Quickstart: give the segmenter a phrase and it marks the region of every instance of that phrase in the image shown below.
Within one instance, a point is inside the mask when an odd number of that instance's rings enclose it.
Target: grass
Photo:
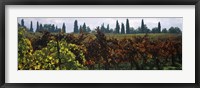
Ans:
[[[145,33],[135,34],[117,34],[109,33],[105,33],[105,35],[108,39],[113,38],[120,39],[118,40],[126,38],[127,39],[135,37],[140,36],[142,37],[146,35]],[[154,40],[159,39],[157,38],[162,38],[160,39],[165,38],[173,37],[182,36],[182,34],[178,34],[164,33],[150,33],[149,32],[148,37]],[[42,36],[42,33],[28,33],[25,35],[29,38],[37,38]],[[87,33],[87,38],[84,40],[87,41],[90,39],[95,39],[96,38],[95,33]],[[76,37],[77,37],[81,34],[72,34]],[[51,34],[55,35],[58,33],[53,33]],[[66,34],[68,34],[67,32]]]

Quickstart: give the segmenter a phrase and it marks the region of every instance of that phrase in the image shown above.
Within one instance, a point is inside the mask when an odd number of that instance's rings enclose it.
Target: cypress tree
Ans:
[[[79,33],[83,33],[83,28],[80,24],[79,31]]]
[[[82,28],[84,33],[85,31],[86,33],[86,26],[85,21]]]
[[[74,25],[74,33],[78,33],[78,22],[79,21],[75,20]]]
[[[37,20],[36,32],[39,32],[40,28],[39,30],[39,22]]]
[[[33,27],[32,22],[31,20],[30,28],[30,32],[33,32]]]
[[[125,30],[123,22],[121,25],[121,34],[125,34]]]
[[[66,28],[65,23],[63,23],[62,30],[63,33],[66,33]]]
[[[44,30],[43,29],[42,23],[41,25],[40,23],[39,30],[40,31]]]
[[[107,24],[106,33],[109,33],[110,27],[109,29],[109,24]]]
[[[127,18],[126,23],[126,34],[130,34],[130,30],[129,21]]]
[[[161,33],[161,25],[159,21],[158,24],[158,33]]]
[[[24,27],[24,19],[22,19],[21,22],[21,26]]]
[[[120,27],[117,19],[116,24],[116,29],[115,27],[116,31],[115,29],[116,33],[119,33]]]
[[[102,31],[100,32],[105,32],[104,22],[101,26],[100,30]]]
[[[145,27],[143,19],[142,18],[141,27],[141,33],[144,33],[145,31]]]

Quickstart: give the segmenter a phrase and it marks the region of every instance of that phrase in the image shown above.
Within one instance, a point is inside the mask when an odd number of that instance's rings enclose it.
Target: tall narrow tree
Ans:
[[[158,24],[158,33],[161,33],[161,25],[159,21]]]
[[[121,25],[121,34],[125,34],[125,30],[123,22]]]
[[[30,28],[30,32],[33,32],[33,25],[31,20]]]
[[[79,31],[79,33],[83,33],[83,28],[80,24]]]
[[[39,31],[42,31],[43,30],[43,26],[44,25],[40,24],[39,29]]]
[[[84,33],[85,31],[86,33],[86,26],[85,21],[82,28]]]
[[[65,23],[63,23],[62,30],[63,33],[66,33],[66,28]]]
[[[21,22],[21,26],[24,27],[24,19],[22,19]]]
[[[145,25],[143,20],[142,18],[141,25],[141,33],[144,33],[145,31]]]
[[[104,22],[101,26],[100,30],[102,31],[100,32],[105,32]]]
[[[106,33],[110,33],[108,32],[110,31],[109,24],[107,24]]]
[[[75,20],[74,25],[74,33],[78,33],[78,22],[79,21]]]
[[[130,20],[126,19],[126,34],[130,34],[130,30],[129,21]]]
[[[36,32],[39,32],[40,28],[39,30],[39,22],[37,20]]]
[[[55,30],[57,33],[58,29],[57,24]]]
[[[55,32],[55,25],[53,23],[52,27],[51,32]]]
[[[120,27],[117,19],[116,24],[115,33],[119,33],[120,29]]]

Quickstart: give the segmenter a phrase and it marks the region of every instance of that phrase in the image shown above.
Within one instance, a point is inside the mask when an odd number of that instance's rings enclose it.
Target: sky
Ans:
[[[173,26],[174,27],[179,27],[182,31],[183,22],[183,18],[179,17],[156,17],[152,18],[146,17],[139,18],[141,17],[131,17],[133,18],[127,17],[129,18],[123,17],[117,17],[119,18],[113,17],[88,17],[82,17],[58,18],[39,17],[38,17],[18,17],[17,21],[21,24],[21,20],[24,19],[24,23],[26,27],[30,28],[30,24],[32,20],[33,24],[33,28],[35,32],[36,28],[37,21],[42,24],[55,24],[58,28],[62,28],[63,23],[65,23],[66,27],[66,32],[68,33],[73,32],[74,25],[74,21],[77,20],[78,22],[78,26],[83,25],[84,21],[85,22],[87,27],[88,25],[92,31],[93,30],[97,27],[102,25],[104,22],[104,25],[106,28],[108,23],[110,27],[110,28],[115,29],[116,25],[116,23],[117,19],[121,27],[121,23],[127,24],[126,23],[126,19],[130,19],[129,20],[130,27],[134,27],[132,28],[136,29],[141,26],[141,22],[142,18],[144,21],[144,25],[145,23],[150,30],[153,28],[158,26],[158,22],[162,23],[161,24],[161,29],[166,28],[168,29]]]

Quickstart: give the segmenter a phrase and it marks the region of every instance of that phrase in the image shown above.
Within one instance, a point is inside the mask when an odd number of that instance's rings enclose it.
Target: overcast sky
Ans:
[[[161,28],[165,28],[169,29],[172,25],[174,27],[178,27],[182,30],[183,19],[181,18],[174,17],[162,18],[163,17],[155,18],[157,17],[153,18],[143,17],[142,18],[138,17],[128,18],[113,18],[82,18],[84,17],[78,18],[74,18],[76,17],[70,18],[44,18],[40,17],[36,18],[26,17],[25,18],[19,17],[17,20],[19,21],[17,22],[21,24],[21,19],[24,19],[24,22],[26,27],[30,28],[30,23],[32,20],[33,24],[33,28],[35,32],[36,28],[37,20],[39,23],[46,24],[53,24],[57,25],[58,28],[61,28],[63,23],[67,24],[66,25],[66,32],[73,32],[74,25],[74,21],[77,20],[78,22],[78,26],[83,25],[84,21],[85,22],[87,27],[88,25],[93,31],[97,26],[101,26],[104,22],[104,26],[106,27],[108,23],[110,27],[110,28],[114,29],[116,26],[116,21],[117,19],[120,24],[121,27],[121,23],[127,24],[126,23],[126,19],[130,19],[129,20],[130,27],[133,27],[135,29],[141,26],[141,20],[143,19],[145,24],[146,24],[149,29],[151,29],[158,26],[158,22],[162,23],[161,24]]]

